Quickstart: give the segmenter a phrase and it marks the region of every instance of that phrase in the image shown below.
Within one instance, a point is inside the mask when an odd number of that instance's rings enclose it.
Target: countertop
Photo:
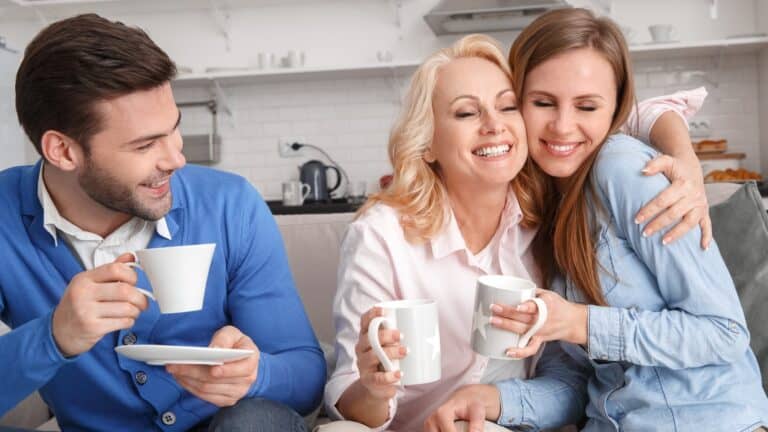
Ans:
[[[284,206],[281,200],[268,200],[267,203],[273,215],[317,214],[336,213],[354,213],[363,203],[348,203],[345,198],[340,199],[334,199],[329,202],[306,202],[300,206]]]

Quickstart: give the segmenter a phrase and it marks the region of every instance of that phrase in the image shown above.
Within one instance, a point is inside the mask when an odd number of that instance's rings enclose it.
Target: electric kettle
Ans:
[[[341,182],[341,176],[339,171],[336,167],[327,165],[318,160],[310,160],[299,167],[300,173],[300,181],[305,184],[309,185],[309,193],[306,199],[309,202],[330,202],[330,193],[338,188]],[[334,186],[330,188],[328,187],[327,172],[329,170],[335,171],[336,180]]]

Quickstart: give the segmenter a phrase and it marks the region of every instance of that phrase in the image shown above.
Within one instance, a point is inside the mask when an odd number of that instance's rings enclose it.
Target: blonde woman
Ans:
[[[342,247],[338,289],[334,303],[337,357],[336,368],[326,387],[326,409],[332,416],[360,423],[368,428],[404,431],[422,430],[425,419],[455,390],[464,385],[530,375],[529,363],[492,360],[473,354],[468,342],[476,277],[486,274],[508,274],[539,281],[530,246],[536,231],[521,224],[523,213],[511,185],[528,156],[525,130],[506,60],[494,39],[473,34],[428,58],[415,73],[402,113],[390,136],[389,156],[394,168],[393,182],[387,189],[372,197],[349,228]],[[367,341],[366,330],[371,319],[382,314],[373,305],[383,300],[430,298],[438,304],[442,354],[442,380],[433,383],[406,387],[398,386],[399,372],[383,372]],[[396,330],[380,330],[379,337],[392,359],[407,355]],[[557,367],[536,371],[551,380],[566,383],[572,378]],[[573,386],[562,385],[563,393]],[[674,126],[684,128],[681,121]]]

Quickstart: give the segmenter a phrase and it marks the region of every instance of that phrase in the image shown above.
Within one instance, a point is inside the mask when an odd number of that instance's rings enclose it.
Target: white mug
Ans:
[[[136,288],[144,295],[157,302],[161,313],[178,313],[202,310],[207,279],[215,247],[214,243],[190,245],[145,249],[132,252],[137,262],[127,263],[130,267],[143,270],[147,276],[152,288],[152,292],[141,288]]]
[[[676,37],[676,33],[674,28],[672,25],[664,24],[657,24],[649,26],[649,31],[652,37],[652,41],[657,43],[672,42]]]
[[[547,311],[546,304],[540,299],[535,297],[536,291],[536,285],[528,280],[510,276],[496,275],[488,275],[478,278],[474,307],[471,343],[473,350],[479,354],[496,359],[514,360],[505,354],[508,348],[522,348],[528,345],[529,340],[543,325],[547,318]],[[523,335],[495,327],[490,324],[492,313],[490,308],[492,304],[516,306],[530,300],[535,302],[538,308],[538,318],[535,324]]]
[[[282,202],[284,206],[301,206],[311,191],[310,185],[296,181],[282,183]]]
[[[435,302],[431,300],[398,300],[379,303],[375,305],[383,309],[384,316],[373,318],[368,327],[368,336],[371,347],[386,371],[401,371],[401,378],[400,383],[404,385],[423,384],[438,381],[441,377],[441,363],[439,325],[437,307]],[[406,347],[407,353],[403,359],[397,360],[392,360],[388,358],[380,343],[378,333],[381,326],[399,330],[403,337],[399,344]]]

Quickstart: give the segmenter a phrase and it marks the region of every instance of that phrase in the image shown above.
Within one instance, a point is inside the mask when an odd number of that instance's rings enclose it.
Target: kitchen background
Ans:
[[[177,102],[216,100],[220,146],[216,168],[235,172],[249,179],[267,199],[281,199],[281,182],[298,178],[298,166],[310,159],[326,159],[309,147],[282,158],[277,143],[297,141],[320,146],[345,169],[351,181],[365,180],[369,193],[377,189],[379,177],[389,172],[386,148],[388,134],[414,66],[436,48],[450,44],[458,35],[436,36],[422,18],[438,0],[229,0],[124,0],[100,2],[33,0],[0,0],[0,33],[9,47],[21,50],[46,23],[80,12],[91,11],[143,28],[178,64],[182,73],[174,85]],[[691,130],[699,138],[728,139],[728,152],[745,153],[742,167],[768,175],[768,0],[572,0],[572,4],[589,6],[608,14],[624,27],[633,47],[638,94],[641,98],[704,85],[710,93]],[[15,116],[1,114],[0,131],[4,149],[0,162],[3,167],[37,160],[37,155],[17,130]],[[183,135],[205,135],[211,132],[212,115],[206,107],[183,107]],[[21,54],[0,56],[0,91],[3,95],[0,113],[12,111],[12,80]],[[674,44],[650,44],[649,25],[666,23],[675,26]],[[491,32],[508,47],[517,32]],[[189,137],[187,145],[206,144]]]

